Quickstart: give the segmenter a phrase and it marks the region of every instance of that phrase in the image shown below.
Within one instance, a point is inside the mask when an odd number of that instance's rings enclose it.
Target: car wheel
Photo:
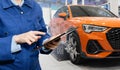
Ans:
[[[68,52],[70,57],[70,61],[75,64],[79,64],[83,62],[83,59],[80,54],[81,52],[81,51],[80,47],[81,49],[80,45],[81,47],[79,37],[76,31],[73,32],[67,35],[67,52]],[[71,30],[71,29],[70,28],[70,30]]]

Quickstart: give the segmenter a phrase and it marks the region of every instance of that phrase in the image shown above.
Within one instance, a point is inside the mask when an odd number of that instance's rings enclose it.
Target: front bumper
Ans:
[[[83,47],[82,46],[83,50],[83,51],[87,57],[94,58],[120,58],[120,28],[111,28],[113,29],[109,29],[109,30],[104,32],[100,34],[100,33],[97,34],[93,33],[90,35],[86,35],[89,36],[85,38],[88,38],[88,42],[86,39],[87,44],[86,42],[86,45],[82,45],[86,47],[85,48]],[[96,36],[98,35],[98,37],[95,37]],[[93,35],[94,37],[92,37]]]

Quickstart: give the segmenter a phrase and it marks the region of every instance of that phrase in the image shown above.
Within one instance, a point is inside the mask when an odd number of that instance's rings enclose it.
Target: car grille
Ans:
[[[114,49],[118,49],[116,50],[120,49],[120,28],[114,28],[110,30],[106,33],[106,34],[108,41],[112,47]]]

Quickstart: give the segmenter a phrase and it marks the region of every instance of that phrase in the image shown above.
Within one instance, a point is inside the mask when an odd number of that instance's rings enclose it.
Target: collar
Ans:
[[[2,0],[2,4],[4,9],[9,8],[15,5],[9,0]]]
[[[11,0],[12,3],[17,6],[19,4],[15,2],[17,1],[16,0]],[[24,3],[24,0],[22,0],[20,4],[19,3],[20,8]]]
[[[2,0],[3,9],[5,9],[15,6],[10,0]],[[24,4],[22,5],[27,5],[28,7],[33,8],[33,4],[31,0],[24,0]]]
[[[32,8],[33,8],[33,2],[30,0],[24,0],[24,4]]]

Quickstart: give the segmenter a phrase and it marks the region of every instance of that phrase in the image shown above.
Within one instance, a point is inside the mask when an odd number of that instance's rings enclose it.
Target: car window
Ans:
[[[85,16],[94,17],[116,17],[116,15],[115,15],[109,11],[106,10],[99,7],[95,7],[85,6],[71,6],[71,8],[70,6],[73,17],[81,17]]]
[[[82,7],[74,6],[69,7],[71,8],[72,15],[73,17],[84,16],[89,16],[85,11],[80,8]]]

